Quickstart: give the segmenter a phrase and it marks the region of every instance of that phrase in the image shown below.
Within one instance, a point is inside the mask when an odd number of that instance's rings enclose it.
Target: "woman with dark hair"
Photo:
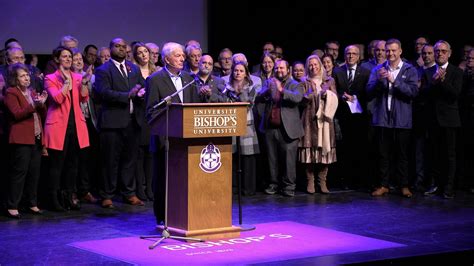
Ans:
[[[242,177],[243,195],[254,195],[256,190],[256,156],[260,151],[254,121],[254,117],[252,109],[254,104],[256,93],[260,88],[252,82],[247,65],[243,62],[237,62],[232,66],[228,84],[226,86],[227,96],[231,102],[245,102],[250,103],[247,113],[247,135],[239,137],[242,172]],[[239,159],[235,155],[233,159]]]
[[[152,155],[149,151],[150,137],[150,129],[148,124],[144,123],[141,129],[138,154],[137,157],[137,163],[135,175],[136,181],[136,196],[142,200],[153,200],[152,185]],[[151,56],[151,49],[147,47],[144,43],[138,42],[133,45],[132,50],[134,59],[140,70],[142,76],[145,81],[147,77],[160,70],[161,70],[161,67],[155,65],[152,61]],[[139,96],[145,92],[145,90],[141,89],[138,94]]]
[[[326,70],[327,76],[331,77],[332,76],[332,72],[335,66],[335,62],[333,57],[331,55],[327,54],[326,54],[321,57],[321,60],[325,70]]]
[[[254,75],[260,77],[262,81],[262,85],[267,79],[273,77],[273,71],[275,64],[275,58],[269,53],[264,53],[261,58],[260,61],[260,67],[258,72],[254,73]]]
[[[44,90],[41,94],[30,88],[31,78],[29,74],[29,69],[23,64],[17,63],[9,66],[8,73],[8,83],[9,87],[5,93],[5,104],[7,111],[10,129],[9,134],[10,156],[10,168],[8,175],[7,215],[12,218],[20,219],[20,214],[18,208],[22,197],[26,205],[26,210],[34,214],[41,214],[42,212],[37,206],[37,191],[40,172],[41,156],[43,135],[42,120],[46,112],[45,102],[48,96]]]
[[[295,61],[292,65],[292,77],[295,81],[300,82],[304,81],[306,73],[304,63],[303,63],[299,61]]]
[[[83,76],[72,71],[73,53],[69,48],[60,46],[54,50],[53,55],[54,60],[58,63],[59,67],[54,73],[50,74],[45,77],[45,87],[50,97],[45,125],[45,143],[50,159],[50,166],[49,173],[50,183],[49,189],[51,204],[51,209],[55,211],[64,211],[64,209],[80,209],[79,203],[74,201],[72,197],[78,171],[78,150],[89,146],[89,141],[86,122],[80,106],[80,102],[87,102],[89,95],[89,91],[88,87],[91,77],[90,73]],[[66,170],[63,174],[63,168],[64,164]],[[60,199],[63,201],[61,205]]]

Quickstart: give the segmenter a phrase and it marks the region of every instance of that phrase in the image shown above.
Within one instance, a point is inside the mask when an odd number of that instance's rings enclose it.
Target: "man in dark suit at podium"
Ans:
[[[159,112],[159,110],[155,110],[154,106],[167,97],[178,91],[187,85],[194,82],[193,78],[189,73],[182,71],[185,59],[184,47],[177,43],[169,42],[164,45],[162,51],[162,55],[165,65],[163,69],[147,78],[146,83],[146,120],[150,123]],[[154,211],[158,224],[164,222],[165,218],[165,196],[166,188],[165,163],[164,136],[152,136],[150,146],[153,153],[154,163],[153,176],[154,180],[153,184],[154,188]],[[200,102],[200,98],[195,84],[194,83],[170,99],[172,103],[187,103]],[[163,105],[159,107],[161,109],[166,105]]]

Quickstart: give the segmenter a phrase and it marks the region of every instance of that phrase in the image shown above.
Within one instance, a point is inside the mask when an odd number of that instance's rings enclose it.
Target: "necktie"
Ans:
[[[127,83],[128,85],[128,80],[124,67],[124,66],[121,62],[120,67],[120,71],[124,79],[125,79]],[[132,114],[134,110],[133,102],[131,98],[129,101],[130,102],[130,106],[129,110],[130,114]]]
[[[353,68],[349,68],[348,83],[348,87],[351,87],[353,80]]]
[[[122,75],[126,80],[127,78],[127,77],[123,64],[120,64],[120,70]]]

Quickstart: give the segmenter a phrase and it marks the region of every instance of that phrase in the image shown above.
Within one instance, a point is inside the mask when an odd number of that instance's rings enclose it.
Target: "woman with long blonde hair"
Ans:
[[[301,84],[304,88],[304,98],[302,104],[304,106],[301,117],[305,134],[300,140],[298,151],[298,161],[306,165],[307,187],[307,192],[311,194],[315,192],[315,170],[317,165],[318,183],[320,192],[325,194],[329,193],[326,183],[329,165],[337,160],[336,155],[336,143],[333,118],[337,108],[338,100],[334,79],[327,75],[320,58],[316,55],[312,55],[307,58],[305,66],[307,75],[305,79]]]

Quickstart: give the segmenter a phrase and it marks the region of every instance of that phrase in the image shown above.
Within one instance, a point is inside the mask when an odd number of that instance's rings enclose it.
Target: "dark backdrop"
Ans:
[[[414,40],[421,35],[427,36],[432,43],[442,38],[449,42],[453,49],[452,62],[458,62],[460,58],[463,44],[474,44],[474,1],[444,1],[440,4],[433,1],[344,1],[340,0],[324,1],[261,1],[253,0],[228,1],[208,0],[209,51],[216,59],[220,48],[229,47],[234,52],[242,52],[246,54],[251,64],[256,64],[260,57],[263,44],[267,41],[271,41],[283,47],[285,56],[290,62],[294,60],[303,60],[316,48],[323,48],[326,41],[331,40],[338,40],[341,44],[339,59],[342,59],[343,47],[353,43],[362,43],[366,45],[373,39],[380,39],[397,38],[402,42],[403,56],[409,59],[413,57],[414,49]]]

